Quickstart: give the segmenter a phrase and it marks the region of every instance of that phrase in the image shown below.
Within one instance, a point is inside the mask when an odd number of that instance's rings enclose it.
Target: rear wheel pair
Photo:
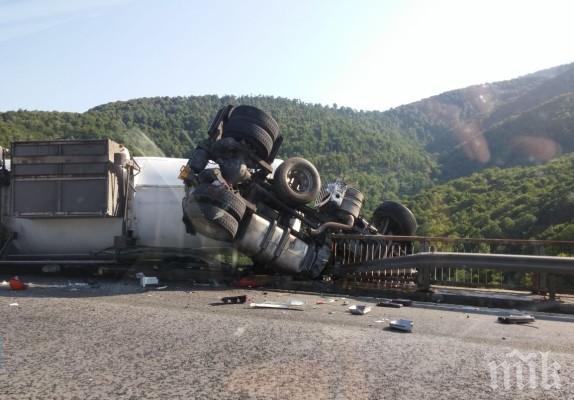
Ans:
[[[230,241],[234,239],[239,228],[239,224],[243,217],[246,209],[246,204],[242,197],[223,187],[210,184],[201,184],[184,200],[184,213],[190,223],[197,232],[215,240]]]
[[[270,115],[255,107],[244,105],[240,105],[233,109],[224,127],[223,136],[233,138],[239,141],[243,141],[247,143],[258,157],[264,160],[271,161],[270,158],[273,148],[275,142],[279,136],[279,128],[277,123]]]

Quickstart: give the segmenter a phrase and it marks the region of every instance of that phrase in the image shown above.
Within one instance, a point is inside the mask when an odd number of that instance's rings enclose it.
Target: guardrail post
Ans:
[[[431,269],[427,266],[416,269],[418,270],[417,271],[417,282],[418,290],[421,291],[430,291],[431,281]]]
[[[556,275],[552,274],[549,274],[547,278],[548,286],[547,284],[548,290],[549,299],[553,301],[556,300],[557,284],[557,279]]]

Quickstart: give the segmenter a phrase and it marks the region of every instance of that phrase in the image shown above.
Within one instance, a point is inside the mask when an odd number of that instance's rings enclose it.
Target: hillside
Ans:
[[[419,192],[422,188],[432,186],[432,177],[436,172],[436,164],[419,143],[404,135],[390,122],[346,108],[337,108],[306,104],[295,100],[267,97],[235,97],[199,96],[201,97],[153,98],[139,99],[102,105],[81,114],[73,113],[35,112],[23,111],[0,113],[0,145],[5,145],[14,140],[57,138],[78,138],[109,137],[127,145],[134,154],[159,155],[178,157],[187,157],[198,141],[204,138],[208,125],[218,108],[226,104],[251,104],[270,112],[278,121],[285,140],[279,155],[283,158],[298,155],[309,159],[316,164],[325,180],[341,177],[361,188],[367,197],[366,210],[373,210],[383,198],[394,198]]]
[[[532,154],[532,142],[540,142],[564,152],[572,151],[571,140],[564,133],[565,128],[572,127],[564,114],[570,111],[574,92],[574,63],[541,71],[508,81],[484,84],[448,92],[385,112],[381,117],[394,121],[400,130],[423,145],[428,152],[436,156],[440,169],[439,178],[443,181],[466,175],[475,171],[495,165],[499,166],[526,165],[540,162],[540,154]],[[524,123],[536,119],[536,130]],[[507,146],[502,152],[501,144]],[[503,132],[503,138],[496,137]]]
[[[542,238],[549,239],[574,240],[574,194],[571,189],[574,185],[574,155],[567,155],[541,166],[488,169],[474,174],[468,177],[460,178],[427,190],[408,201],[422,226],[418,234],[427,235],[470,237]]]

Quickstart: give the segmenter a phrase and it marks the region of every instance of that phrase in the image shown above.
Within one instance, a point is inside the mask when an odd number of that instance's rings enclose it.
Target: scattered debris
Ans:
[[[13,290],[25,290],[28,286],[17,276],[13,276],[9,281],[9,285],[12,291]]]
[[[247,296],[245,295],[240,295],[238,296],[232,296],[224,297],[221,299],[222,303],[227,304],[242,304],[246,302],[247,298]]]
[[[385,318],[381,320],[376,320],[373,322],[378,323],[383,323],[389,321],[389,320]]]
[[[378,305],[376,306],[380,307],[399,308],[401,308],[403,305],[399,303],[397,303],[390,301],[382,301],[376,304]]]
[[[356,315],[363,315],[368,313],[371,311],[371,307],[370,306],[362,305],[353,305],[348,308],[348,309],[351,314]]]
[[[9,306],[14,307],[16,307],[20,305],[17,303],[10,303]]]
[[[256,280],[255,279],[245,278],[245,277],[238,280],[235,285],[240,288],[256,288],[260,286]]]
[[[67,286],[70,287],[75,287],[79,288],[82,287],[86,287],[91,286],[87,283],[79,282],[71,282],[69,281]]]
[[[302,310],[302,307],[306,304],[302,301],[298,300],[290,300],[285,303],[272,302],[256,303],[251,303],[250,306],[252,308],[266,308],[296,310]]]
[[[139,276],[140,282],[141,287],[144,288],[151,285],[159,285],[159,281],[157,277],[147,277],[142,273],[138,273]]]
[[[389,323],[389,327],[392,329],[399,330],[405,332],[412,332],[413,327],[414,323],[413,321],[404,319],[400,319],[396,320],[391,320]]]
[[[499,316],[497,320],[501,323],[510,324],[523,324],[535,322],[535,317],[531,315],[527,314],[511,314],[504,316]]]
[[[47,264],[43,266],[42,267],[42,272],[47,273],[56,273],[61,272],[61,268],[60,265],[56,264]]]
[[[323,304],[325,304],[327,303],[323,300],[319,300],[315,303],[319,305]]]
[[[160,286],[155,289],[157,290],[164,290],[168,288],[168,286]]]
[[[395,303],[401,304],[401,305],[406,307],[411,306],[412,306],[413,302],[412,300],[408,299],[393,299],[392,302]]]

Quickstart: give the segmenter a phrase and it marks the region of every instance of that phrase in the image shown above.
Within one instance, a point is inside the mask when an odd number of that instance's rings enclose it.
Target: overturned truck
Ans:
[[[359,190],[339,180],[323,185],[318,171],[312,163],[300,157],[289,158],[280,163],[275,159],[283,140],[277,122],[267,113],[255,107],[244,105],[234,107],[230,105],[219,110],[208,131],[208,137],[197,146],[187,164],[181,171],[180,178],[185,182],[185,196],[183,200],[183,219],[187,232],[192,235],[200,234],[219,241],[229,242],[240,252],[250,257],[256,264],[275,271],[312,278],[319,277],[333,258],[330,233],[388,234],[410,236],[416,232],[416,220],[411,211],[399,202],[385,201],[377,207],[371,222],[360,216],[364,197]]]

